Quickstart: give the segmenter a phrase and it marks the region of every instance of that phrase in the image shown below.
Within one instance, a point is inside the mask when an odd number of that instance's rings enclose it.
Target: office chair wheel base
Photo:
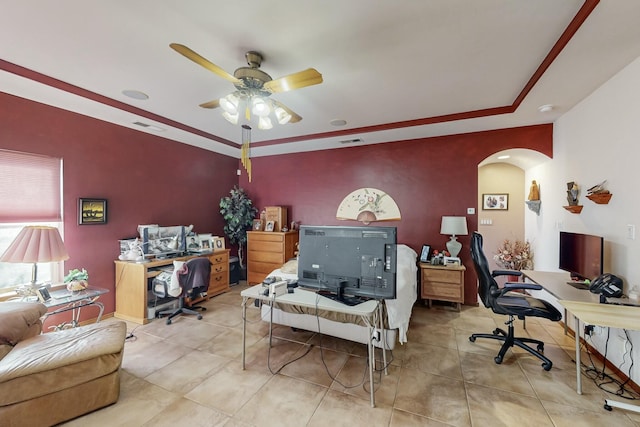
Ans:
[[[199,320],[201,320],[203,318],[202,315],[198,315],[197,318]]]
[[[172,322],[170,318],[167,318],[166,323],[168,325],[170,325]]]
[[[552,367],[552,363],[543,363],[542,366],[545,371],[550,371]]]
[[[606,403],[605,403],[603,407],[604,407],[604,409],[608,411],[612,411],[612,407]]]
[[[538,346],[537,344],[537,348],[536,346],[538,352],[543,353],[544,351],[544,346],[543,344],[539,344]]]
[[[503,360],[503,357],[499,356],[496,356],[494,359],[495,363],[497,364],[501,364]]]
[[[469,338],[470,342],[474,342],[476,341],[476,337],[474,336],[470,336]]]
[[[493,334],[494,335],[500,335],[501,330],[500,329],[496,329],[492,332]]]

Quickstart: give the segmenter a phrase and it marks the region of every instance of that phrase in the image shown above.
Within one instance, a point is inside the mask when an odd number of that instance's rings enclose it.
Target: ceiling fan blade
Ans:
[[[241,81],[235,77],[224,70],[218,66],[212,63],[200,55],[189,48],[183,45],[175,43],[171,43],[170,47],[176,51],[192,61],[225,79],[235,84]]]
[[[290,120],[289,119],[289,123],[294,123],[298,122],[302,120],[302,117],[300,116],[296,113],[283,104],[279,102],[272,99],[272,103],[277,107],[279,107],[283,108],[286,112],[292,116]]]
[[[217,99],[199,105],[201,108],[214,109],[219,107],[219,99]]]
[[[263,88],[273,93],[279,93],[297,89],[322,83],[323,82],[322,75],[316,70],[310,67],[309,69],[285,76],[265,83]]]

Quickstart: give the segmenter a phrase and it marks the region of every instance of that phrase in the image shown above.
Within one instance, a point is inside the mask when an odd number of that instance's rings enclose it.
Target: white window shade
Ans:
[[[0,150],[0,223],[57,222],[61,221],[61,159],[58,158],[4,150]]]

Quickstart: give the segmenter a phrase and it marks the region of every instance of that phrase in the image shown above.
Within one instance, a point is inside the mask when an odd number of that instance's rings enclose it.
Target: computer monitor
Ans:
[[[587,279],[592,280],[603,273],[603,255],[604,239],[599,236],[568,232],[561,231],[559,242],[559,268],[570,273],[573,280],[583,281]]]
[[[299,239],[298,284],[303,287],[331,293],[340,301],[344,296],[352,296],[379,299],[394,299],[396,295],[396,272],[397,266],[396,227],[360,226],[314,226],[306,225],[300,227]]]

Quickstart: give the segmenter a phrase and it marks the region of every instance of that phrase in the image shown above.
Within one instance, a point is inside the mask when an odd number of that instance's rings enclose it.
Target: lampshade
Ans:
[[[457,241],[456,235],[468,235],[466,217],[446,216],[442,216],[441,229],[440,233],[443,234],[451,235],[450,239],[446,244],[447,249],[452,257],[457,257],[462,247],[461,243]]]
[[[443,216],[441,223],[441,229],[440,233],[447,235],[468,235],[466,217],[448,216]]]
[[[61,237],[57,228],[48,226],[26,226],[20,232],[11,244],[0,257],[0,262],[17,263],[33,263],[32,278],[31,284],[35,286],[37,271],[37,263],[64,261],[69,257]]]

